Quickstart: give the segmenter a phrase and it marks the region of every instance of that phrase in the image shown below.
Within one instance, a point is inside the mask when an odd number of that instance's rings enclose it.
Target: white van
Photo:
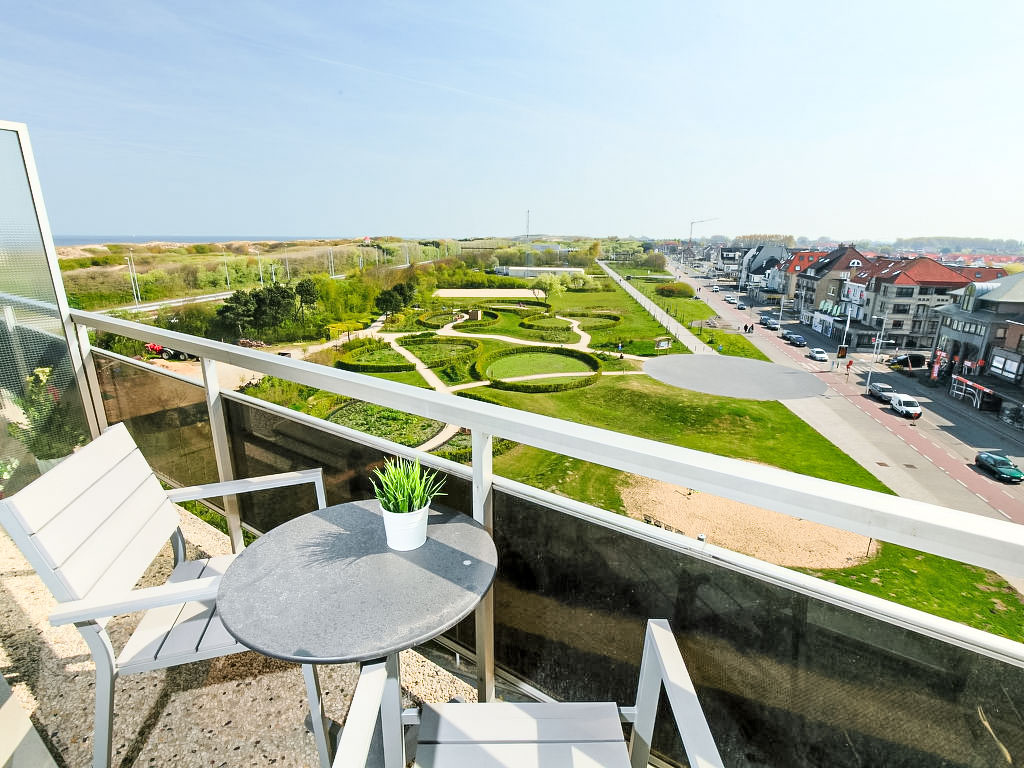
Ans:
[[[892,394],[889,400],[889,404],[893,411],[905,417],[912,419],[916,419],[920,418],[923,412],[918,402],[914,397],[904,394]]]

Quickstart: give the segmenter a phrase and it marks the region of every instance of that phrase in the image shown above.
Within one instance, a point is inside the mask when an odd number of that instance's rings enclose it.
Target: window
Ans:
[[[944,287],[936,287],[934,290],[935,295],[946,295],[949,289],[950,288]]]
[[[798,265],[795,266],[795,271],[800,271],[801,267]]]
[[[931,287],[922,287],[924,286],[918,288],[918,295],[922,296],[931,295],[934,293],[934,289]]]
[[[900,320],[894,320],[891,325],[891,329],[902,329],[904,326],[904,321]]]
[[[836,289],[834,285],[829,287],[828,294],[830,296],[835,296],[836,294]]]
[[[897,287],[895,292],[896,297],[912,297],[914,294],[914,287]]]
[[[911,305],[907,304],[894,304],[892,310],[892,314],[909,314],[910,312]]]
[[[1006,327],[995,328],[994,335],[994,339],[1005,339],[1006,335]]]

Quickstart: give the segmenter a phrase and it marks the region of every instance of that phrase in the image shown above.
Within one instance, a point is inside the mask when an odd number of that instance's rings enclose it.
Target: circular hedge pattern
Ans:
[[[559,347],[541,346],[528,346],[499,350],[475,361],[472,368],[473,375],[482,380],[487,378],[486,373],[492,364],[499,359],[515,355],[545,353],[566,356],[582,362],[594,373],[590,375],[550,381],[543,379],[513,382],[500,379],[490,379],[490,385],[496,389],[529,393],[558,392],[588,386],[596,382],[600,376],[601,362],[592,354],[575,349]]]
[[[526,329],[537,330],[567,330],[571,328],[571,324],[567,321],[550,314],[545,313],[531,315],[520,321],[519,326]]]
[[[415,365],[405,359],[389,345],[372,339],[367,339],[359,344],[353,344],[345,354],[333,364],[336,368],[357,372],[381,373],[410,371],[415,370]],[[367,359],[376,356],[386,358],[382,360]]]
[[[574,312],[563,312],[564,316],[580,320],[580,329],[586,331],[603,329],[612,327],[620,323],[622,319],[619,315],[608,312],[590,312],[576,311]]]
[[[474,339],[442,337],[433,336],[429,338],[411,338],[400,341],[401,345],[415,354],[429,368],[434,368],[467,362],[475,355],[480,346],[480,342]]]

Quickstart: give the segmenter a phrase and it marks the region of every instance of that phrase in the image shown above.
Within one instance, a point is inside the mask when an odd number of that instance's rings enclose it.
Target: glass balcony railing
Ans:
[[[463,466],[237,393],[219,393],[210,416],[205,389],[148,365],[96,350],[85,352],[94,363],[107,421],[125,421],[151,461],[171,480],[186,483],[209,478],[218,439],[223,440],[236,476],[322,466],[331,504],[370,496],[369,467],[388,455],[416,456],[447,475],[446,504],[491,523],[500,558],[492,616],[483,627],[469,618],[447,635],[447,643],[494,664],[500,676],[538,695],[567,700],[633,700],[646,618],[670,619],[724,761],[730,766],[998,766],[1024,750],[1024,645],[492,475],[486,438],[493,435],[818,521],[1007,573],[1019,573],[1024,562],[1024,536],[1018,526],[766,468],[247,350],[89,313],[71,312],[76,323],[172,346],[199,355],[468,428],[475,434],[472,466]],[[241,524],[258,533],[283,522],[280,505],[268,494],[240,507]],[[655,745],[669,764],[686,764],[676,736],[658,733]]]

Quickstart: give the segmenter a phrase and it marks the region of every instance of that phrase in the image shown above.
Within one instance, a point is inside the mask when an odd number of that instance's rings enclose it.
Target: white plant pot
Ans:
[[[409,513],[394,513],[382,509],[382,514],[388,548],[399,551],[414,550],[425,543],[429,510],[429,506]]]

